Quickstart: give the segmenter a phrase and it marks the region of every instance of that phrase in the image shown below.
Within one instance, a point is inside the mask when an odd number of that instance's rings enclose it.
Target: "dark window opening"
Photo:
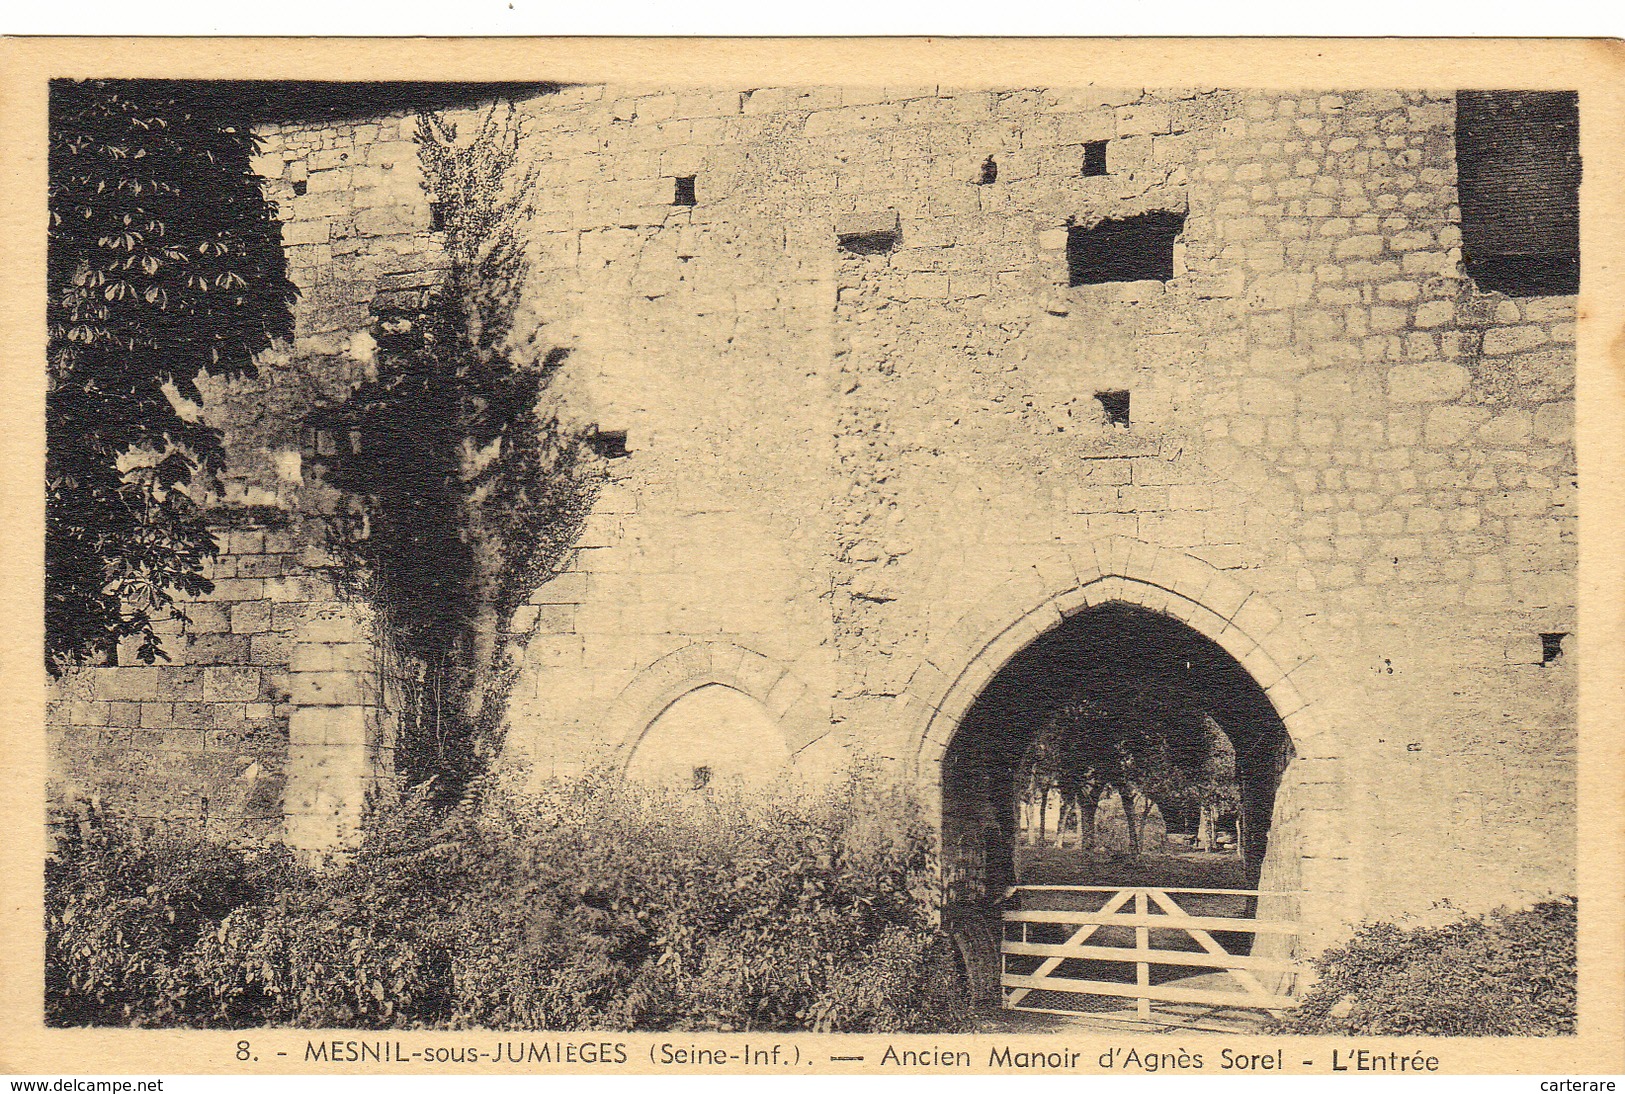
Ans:
[[[445,204],[438,202],[430,202],[429,207],[430,230],[436,232],[442,232],[446,230]]]
[[[851,254],[862,255],[872,255],[888,253],[894,249],[899,239],[899,233],[895,230],[848,234],[838,237],[838,247]]]
[[[295,196],[305,196],[308,189],[308,181],[302,179],[294,182],[292,185],[293,192]]]
[[[1122,390],[1096,392],[1095,397],[1105,412],[1107,423],[1112,426],[1127,429],[1130,424],[1130,392]]]
[[[1481,289],[1516,297],[1576,294],[1579,288],[1578,192],[1581,174],[1578,140],[1577,94],[1571,91],[1458,91],[1456,139],[1463,259],[1466,270]]]
[[[627,430],[597,430],[589,435],[587,439],[589,445],[596,454],[607,459],[623,458],[631,454],[627,446]]]
[[[1106,155],[1108,142],[1104,140],[1088,142],[1084,145],[1084,155],[1081,174],[1088,177],[1104,176],[1108,173]]]
[[[1113,282],[1148,280],[1167,281],[1173,277],[1173,247],[1184,226],[1184,213],[1157,212],[1120,220],[1108,220],[1091,227],[1068,227],[1066,251],[1070,285],[1075,286]]]
[[[996,182],[998,174],[998,167],[994,157],[990,154],[980,167],[979,185],[989,185]]]
[[[680,206],[693,206],[697,204],[695,176],[684,176],[675,178],[673,205]]]
[[[1568,632],[1541,633],[1542,653],[1541,665],[1548,665],[1555,661],[1563,655],[1563,640],[1568,637]]]

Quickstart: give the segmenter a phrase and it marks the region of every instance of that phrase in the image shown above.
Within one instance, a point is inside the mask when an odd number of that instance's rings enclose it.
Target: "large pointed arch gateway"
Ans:
[[[1345,848],[1313,845],[1331,839],[1339,826],[1306,823],[1301,756],[1314,757],[1315,803],[1340,800],[1341,762],[1312,699],[1299,688],[1303,668],[1314,658],[1296,627],[1255,590],[1198,558],[1125,537],[1110,537],[1047,557],[999,587],[933,642],[909,687],[918,777],[941,831],[947,904],[976,980],[988,989],[987,963],[996,958],[997,920],[990,914],[1006,886],[1014,881],[1015,810],[1012,772],[1034,733],[1035,712],[1091,672],[1179,680],[1213,715],[1235,747],[1248,888],[1268,891],[1251,911],[1260,919],[1300,922],[1323,903],[1309,898],[1302,863],[1306,854],[1318,858],[1313,886],[1346,890],[1324,867],[1344,860]]]

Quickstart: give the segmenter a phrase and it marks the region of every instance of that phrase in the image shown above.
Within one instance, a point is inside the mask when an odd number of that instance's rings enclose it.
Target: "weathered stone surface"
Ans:
[[[528,633],[509,707],[509,757],[544,771],[580,770],[637,738],[658,713],[625,704],[675,652],[701,643],[750,653],[685,661],[684,682],[733,686],[757,700],[816,764],[860,746],[930,780],[941,749],[923,730],[954,682],[978,673],[975,644],[1115,596],[1221,633],[1239,609],[1266,632],[1236,656],[1271,675],[1298,752],[1283,788],[1282,829],[1339,917],[1388,917],[1442,898],[1480,908],[1574,887],[1574,659],[1539,664],[1539,634],[1574,631],[1573,299],[1512,300],[1479,293],[1461,271],[1449,96],[1389,91],[1306,93],[1042,89],[1013,93],[765,88],[656,94],[593,86],[525,101],[522,159],[537,172],[531,274],[518,305],[523,343],[572,347],[566,375],[605,429],[629,429],[630,443],[569,565],[504,626]],[[247,664],[206,663],[167,683],[145,666],[88,670],[59,684],[51,722],[66,783],[116,788],[141,816],[180,816],[221,798],[211,770],[147,762],[231,719],[264,736],[256,760],[287,782],[285,831],[312,846],[352,826],[385,745],[388,698],[365,672],[372,625],[319,579],[319,546],[294,527],[232,533],[215,594],[197,605],[196,634],[251,637]],[[402,115],[312,130],[283,125],[266,146],[300,300],[295,344],[265,361],[270,382],[209,389],[234,462],[214,505],[311,511],[300,424],[316,398],[335,402],[369,367],[357,340],[392,297],[431,290],[444,263]],[[1069,285],[1067,228],[1162,210],[1185,215],[1168,281]],[[888,253],[843,251],[838,238],[881,223],[897,237]],[[1080,178],[1084,140],[1107,140],[1107,177]],[[1112,425],[1097,392],[1130,394],[1128,425]],[[673,174],[695,175],[698,206],[671,206]],[[112,754],[98,734],[148,733]],[[1430,872],[1383,865],[1427,860]]]

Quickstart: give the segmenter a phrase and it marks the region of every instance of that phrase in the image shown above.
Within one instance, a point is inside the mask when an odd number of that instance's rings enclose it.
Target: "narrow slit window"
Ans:
[[[1174,245],[1183,229],[1185,218],[1184,213],[1158,212],[1117,220],[1105,220],[1091,227],[1068,227],[1066,252],[1070,286],[1146,280],[1167,281],[1172,278]]]
[[[1084,146],[1084,154],[1081,175],[1088,177],[1106,176],[1107,172],[1107,140],[1087,142]]]
[[[693,206],[697,205],[696,188],[696,176],[681,176],[675,178],[673,205],[680,206]]]
[[[994,156],[989,155],[981,166],[978,182],[979,185],[991,185],[997,181],[998,173],[998,167]]]

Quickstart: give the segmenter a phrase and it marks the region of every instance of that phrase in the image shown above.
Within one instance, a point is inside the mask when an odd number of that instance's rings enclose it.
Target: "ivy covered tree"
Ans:
[[[568,356],[530,327],[515,333],[516,308],[529,272],[525,243],[533,178],[520,163],[518,117],[514,105],[492,104],[461,139],[454,121],[439,113],[420,113],[415,137],[423,187],[432,201],[443,247],[442,279],[426,300],[403,310],[384,309],[375,300],[376,377],[358,384],[344,403],[306,421],[354,440],[319,462],[322,479],[358,502],[334,523],[332,542],[349,553],[413,678],[395,749],[396,772],[412,784],[434,780],[447,799],[456,798],[499,748],[512,670],[501,634],[527,595],[551,574],[576,539],[602,473],[585,440],[585,423],[574,420],[551,385]]]
[[[293,331],[291,307],[298,293],[287,277],[275,210],[250,165],[258,144],[236,100],[203,84],[162,81],[53,81],[50,92],[49,171],[46,600],[46,658],[49,671],[116,656],[120,640],[138,639],[137,656],[146,663],[165,656],[153,623],[177,607],[176,595],[210,591],[201,569],[218,548],[187,488],[199,468],[219,469],[225,460],[220,433],[186,410],[201,399],[195,381],[200,372],[229,376],[252,374],[254,355]]]

